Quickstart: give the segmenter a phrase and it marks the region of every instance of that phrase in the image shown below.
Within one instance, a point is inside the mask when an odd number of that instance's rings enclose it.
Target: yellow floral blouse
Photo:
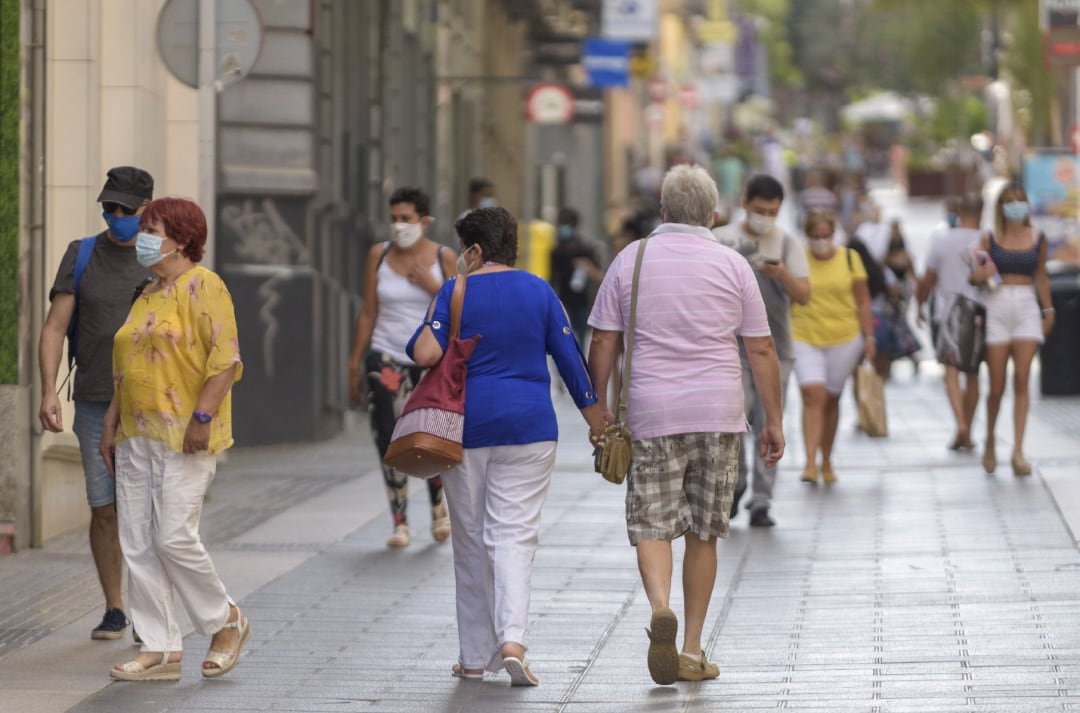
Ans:
[[[113,357],[114,382],[120,417],[117,443],[131,437],[142,437],[162,442],[181,453],[185,433],[199,396],[208,379],[237,364],[235,380],[240,380],[242,371],[233,301],[219,275],[197,264],[181,276],[170,287],[137,297],[126,321],[115,335]],[[232,445],[230,389],[213,416],[208,454],[218,454]]]

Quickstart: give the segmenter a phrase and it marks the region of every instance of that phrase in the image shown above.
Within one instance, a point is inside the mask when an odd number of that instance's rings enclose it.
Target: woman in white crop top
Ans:
[[[354,341],[349,364],[349,385],[352,402],[359,405],[366,395],[372,433],[381,460],[389,444],[397,416],[423,371],[406,355],[405,347],[446,278],[456,274],[456,252],[427,238],[424,234],[431,221],[428,196],[417,188],[398,188],[389,199],[392,240],[374,245],[369,252],[366,266],[362,308],[356,320]],[[386,545],[397,548],[408,546],[411,539],[407,519],[407,476],[383,465],[383,473],[390,502],[393,531]],[[444,498],[441,476],[427,480],[432,508],[432,535],[437,542],[445,542],[450,536],[450,523]]]

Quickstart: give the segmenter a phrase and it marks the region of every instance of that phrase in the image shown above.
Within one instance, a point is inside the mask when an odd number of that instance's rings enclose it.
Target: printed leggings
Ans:
[[[399,364],[384,353],[373,351],[366,356],[365,367],[367,378],[371,432],[381,460],[388,448],[396,421],[406,400],[423,373],[420,367]],[[381,464],[394,525],[407,524],[408,476]],[[434,507],[443,504],[443,486],[441,476],[426,480],[432,505]]]

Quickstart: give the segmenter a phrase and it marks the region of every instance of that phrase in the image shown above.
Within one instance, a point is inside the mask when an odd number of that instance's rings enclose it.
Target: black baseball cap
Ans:
[[[119,166],[108,170],[106,183],[97,199],[98,203],[110,202],[119,204],[131,209],[136,209],[153,198],[153,192],[154,182],[152,176],[144,170],[131,166]]]

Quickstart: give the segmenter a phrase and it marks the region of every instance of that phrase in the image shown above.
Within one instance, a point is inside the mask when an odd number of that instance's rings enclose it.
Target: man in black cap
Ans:
[[[135,288],[145,281],[150,273],[137,262],[134,247],[139,229],[139,216],[153,195],[153,178],[144,170],[129,166],[111,168],[97,202],[101,203],[107,229],[97,235],[71,242],[62,260],[50,293],[51,304],[39,341],[39,355],[42,395],[39,417],[44,429],[58,433],[63,431],[62,412],[56,383],[66,335],[69,340],[68,360],[77,366],[74,383],[74,430],[79,442],[91,515],[90,543],[106,603],[105,617],[90,635],[95,639],[120,639],[128,623],[121,596],[121,551],[119,545],[114,483],[98,450],[104,416],[113,395],[112,362],[113,336],[127,317]]]

